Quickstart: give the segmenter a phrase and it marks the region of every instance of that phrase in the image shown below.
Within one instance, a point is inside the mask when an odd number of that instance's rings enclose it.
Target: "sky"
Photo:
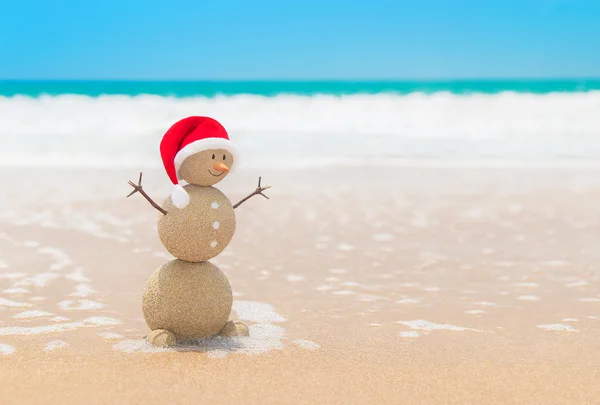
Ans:
[[[220,0],[212,1],[190,0],[76,0],[20,0],[2,2],[0,6],[0,79],[247,79],[375,79],[416,79],[600,77],[600,0],[458,0],[452,1],[430,0],[344,0]]]

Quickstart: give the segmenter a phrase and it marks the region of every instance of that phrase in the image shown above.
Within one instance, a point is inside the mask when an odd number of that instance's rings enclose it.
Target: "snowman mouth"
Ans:
[[[219,177],[225,173],[223,172],[219,173],[221,174],[216,174],[212,173],[210,169],[208,169],[208,171],[211,175],[215,177]]]

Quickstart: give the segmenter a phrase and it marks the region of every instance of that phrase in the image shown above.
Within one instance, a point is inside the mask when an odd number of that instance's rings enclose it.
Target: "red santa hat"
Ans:
[[[172,125],[164,135],[160,145],[160,152],[166,172],[174,185],[171,196],[174,205],[178,208],[185,208],[189,203],[189,196],[183,187],[179,184],[178,175],[179,170],[185,159],[199,152],[211,149],[224,149],[233,155],[233,163],[230,171],[239,164],[239,156],[224,127],[217,121],[209,117],[197,116],[192,116],[183,119]]]

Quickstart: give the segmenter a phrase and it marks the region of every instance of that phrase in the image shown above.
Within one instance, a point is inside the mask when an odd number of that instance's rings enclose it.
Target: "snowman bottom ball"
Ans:
[[[167,212],[166,216],[161,214],[158,223],[158,234],[163,245],[172,255],[179,259],[192,262],[202,262],[215,257],[225,249],[232,239],[236,225],[234,209],[228,198],[219,190],[213,187],[207,187],[188,184],[184,188],[189,195],[191,202],[183,209],[176,208],[169,197],[162,206]]]
[[[143,313],[148,327],[152,330],[162,329],[170,331],[179,339],[195,339],[217,335],[228,321],[232,307],[232,292],[231,287],[225,275],[215,266],[209,262],[190,263],[176,259],[165,264],[152,274],[145,287],[142,300]]]

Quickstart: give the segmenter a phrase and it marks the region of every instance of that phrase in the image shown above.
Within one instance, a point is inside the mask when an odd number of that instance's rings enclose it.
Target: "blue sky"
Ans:
[[[0,78],[81,79],[327,79],[420,79],[522,77],[600,77],[600,1],[515,0],[423,1],[297,0],[147,1],[129,0],[46,1],[12,0],[0,4]]]

